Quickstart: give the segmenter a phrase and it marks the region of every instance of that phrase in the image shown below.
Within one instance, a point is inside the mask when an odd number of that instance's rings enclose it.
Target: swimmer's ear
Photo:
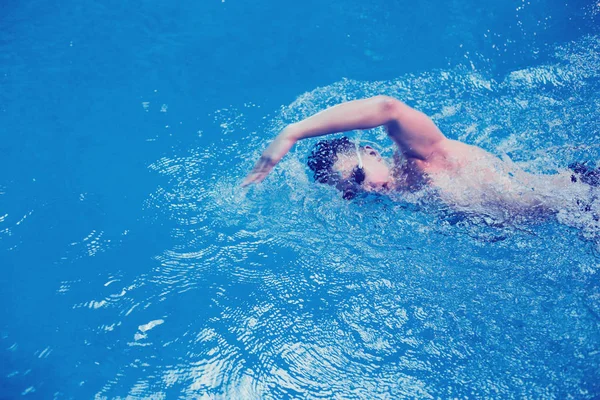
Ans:
[[[381,157],[378,151],[372,147],[368,145],[366,145],[363,147],[367,153],[373,156]]]

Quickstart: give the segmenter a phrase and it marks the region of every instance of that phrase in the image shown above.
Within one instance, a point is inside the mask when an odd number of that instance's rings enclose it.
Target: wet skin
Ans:
[[[552,175],[530,174],[478,147],[446,138],[429,117],[398,100],[385,96],[378,96],[372,98],[348,102],[332,107],[285,128],[267,148],[242,185],[247,185],[260,182],[298,140],[340,132],[384,126],[398,149],[398,155],[392,160],[386,160],[371,146],[360,146],[360,151],[365,177],[361,187],[364,191],[409,190],[421,187],[423,183],[436,190],[442,200],[455,209],[481,209],[487,207],[502,207],[520,211],[556,212],[574,199],[589,197],[589,185],[572,182],[568,172]],[[350,151],[344,154],[339,154],[333,168],[346,180],[359,163],[358,154]]]

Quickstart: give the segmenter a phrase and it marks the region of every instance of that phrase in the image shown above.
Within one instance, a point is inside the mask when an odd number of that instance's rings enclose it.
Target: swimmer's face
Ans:
[[[390,168],[386,162],[376,150],[370,146],[360,146],[360,151],[364,173],[364,180],[360,183],[360,187],[366,191],[378,191],[390,188],[392,179]],[[342,154],[338,154],[337,160],[333,166],[333,170],[339,173],[344,180],[351,180],[355,171],[359,166],[359,159],[356,152],[349,152]]]

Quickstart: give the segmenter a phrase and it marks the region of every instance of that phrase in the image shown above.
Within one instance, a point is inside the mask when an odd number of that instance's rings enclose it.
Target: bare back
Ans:
[[[455,209],[477,211],[483,208],[487,210],[504,210],[549,213],[561,208],[568,202],[572,203],[574,197],[586,198],[589,188],[585,185],[572,184],[569,172],[555,175],[543,175],[527,173],[509,161],[504,161],[481,148],[450,139],[444,139],[431,148],[430,156],[425,160],[417,159],[409,160],[409,164],[414,166],[425,178],[431,187],[435,188],[443,201]]]

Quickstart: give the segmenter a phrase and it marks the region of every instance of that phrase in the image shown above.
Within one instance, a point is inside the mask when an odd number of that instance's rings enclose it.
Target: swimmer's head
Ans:
[[[387,164],[372,146],[359,146],[345,137],[341,138],[321,141],[316,144],[311,153],[308,160],[308,166],[314,173],[314,179],[318,182],[336,186],[342,192],[345,199],[353,199],[360,191],[378,191],[387,189],[391,182],[391,173]]]

